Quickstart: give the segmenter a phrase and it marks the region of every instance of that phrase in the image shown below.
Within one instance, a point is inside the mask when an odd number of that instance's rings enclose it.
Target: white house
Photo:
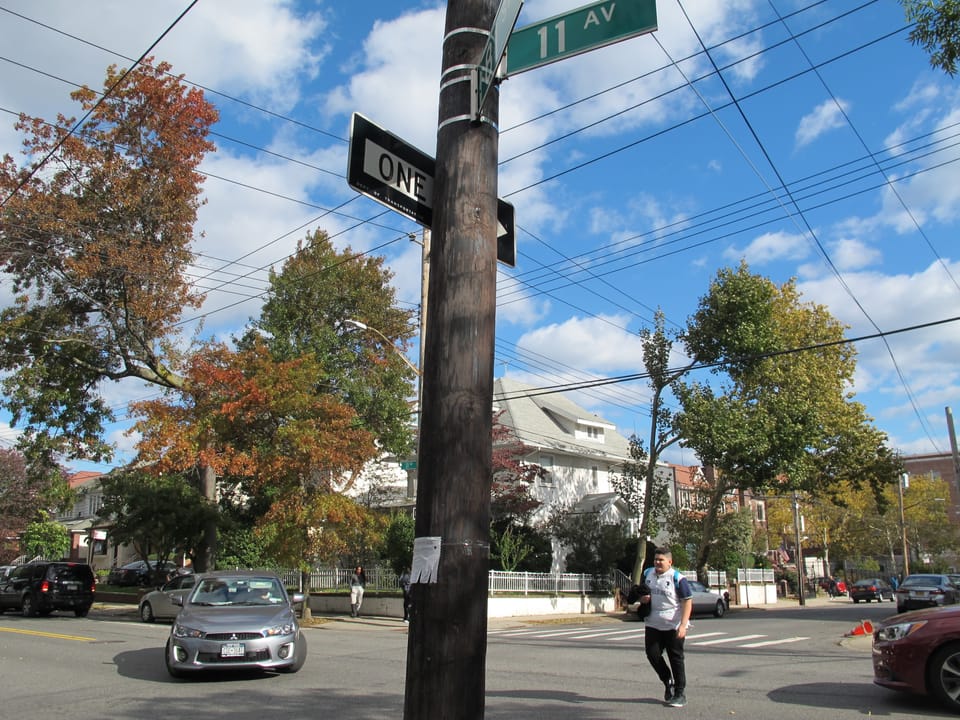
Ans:
[[[546,519],[552,507],[560,505],[575,506],[580,511],[598,512],[611,523],[622,517],[625,506],[612,489],[611,478],[622,473],[624,463],[630,459],[628,439],[618,433],[614,424],[579,406],[559,393],[552,393],[506,378],[501,378],[494,381],[494,411],[502,411],[499,422],[512,430],[515,436],[533,451],[525,460],[539,465],[547,471],[531,490],[532,494],[542,505],[531,519],[535,523]],[[562,571],[563,555],[562,548],[554,547],[553,571]]]

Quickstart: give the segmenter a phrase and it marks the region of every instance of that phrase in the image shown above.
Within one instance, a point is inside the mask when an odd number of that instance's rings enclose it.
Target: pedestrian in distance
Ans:
[[[400,585],[403,593],[403,622],[408,623],[410,619],[410,616],[413,604],[412,595],[412,588],[410,570],[409,568],[404,570],[399,580]]]
[[[684,646],[692,610],[692,591],[688,582],[673,566],[672,554],[669,549],[660,547],[654,551],[654,567],[644,571],[643,580],[648,593],[640,597],[640,603],[650,605],[649,613],[645,618],[645,649],[648,660],[665,687],[664,700],[666,705],[677,708],[686,706],[685,688],[686,684]],[[664,652],[670,664],[664,660]]]
[[[355,618],[359,616],[363,598],[366,582],[365,573],[362,566],[358,564],[351,578],[350,585],[351,616]]]

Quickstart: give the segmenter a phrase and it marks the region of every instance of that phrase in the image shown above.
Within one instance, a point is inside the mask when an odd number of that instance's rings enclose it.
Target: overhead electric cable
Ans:
[[[139,65],[196,4],[199,0],[192,0],[190,3],[133,64],[130,68],[123,72],[119,77],[73,127],[64,136],[59,139],[45,156],[37,163],[33,167],[10,193],[0,204],[3,208],[35,175],[60,148],[66,140],[74,134],[86,121],[90,116],[117,87],[122,84],[137,65]]]
[[[733,92],[722,73],[718,71],[717,75],[735,106],[737,111],[780,184],[786,191],[795,213],[788,213],[788,217],[793,218],[799,217],[808,237],[812,240],[841,286],[873,328],[879,332],[880,328],[849,286],[802,210],[794,199],[776,164],[744,111],[740,100]],[[885,337],[881,337],[896,372],[918,419],[934,447],[938,447],[898,362],[892,348]],[[676,1],[701,46],[706,49],[701,37],[686,11],[681,0]],[[733,141],[732,136],[711,108],[710,113]],[[706,107],[710,107],[696,89],[691,87]],[[716,64],[710,52],[707,52],[707,57],[716,69]],[[765,178],[758,172],[758,177],[766,184]],[[678,66],[677,71],[683,73]]]

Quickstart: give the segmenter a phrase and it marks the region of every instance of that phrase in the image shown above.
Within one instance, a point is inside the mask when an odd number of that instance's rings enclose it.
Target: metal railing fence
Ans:
[[[569,573],[547,573],[490,571],[488,577],[488,590],[492,593],[554,594],[568,593],[585,594],[591,592],[593,578],[589,574]],[[353,568],[315,568],[309,574],[309,587],[303,588],[300,570],[280,570],[278,574],[287,586],[297,588],[301,591],[316,592],[347,590],[353,573]],[[367,592],[388,591],[399,591],[399,578],[390,568],[373,567],[365,570]]]
[[[552,594],[572,593],[584,595],[593,592],[597,583],[591,575],[578,573],[553,573],[488,571],[488,591],[493,593]],[[295,587],[302,591],[313,592],[348,590],[353,568],[314,568],[309,575],[309,587],[304,588],[301,583],[301,573],[297,570],[282,570],[277,573],[288,587]],[[390,568],[376,566],[365,571],[367,581],[366,588],[368,592],[387,591],[399,591],[399,578]],[[610,588],[618,588],[625,593],[631,585],[630,577],[616,569],[609,578],[604,578]],[[709,587],[726,587],[727,579],[725,571],[709,571]],[[690,579],[696,579],[695,571],[680,571]]]

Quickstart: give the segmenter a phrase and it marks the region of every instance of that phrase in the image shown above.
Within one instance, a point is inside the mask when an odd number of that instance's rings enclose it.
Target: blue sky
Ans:
[[[957,138],[960,104],[957,81],[930,67],[926,54],[909,44],[902,8],[897,2],[659,0],[657,32],[511,77],[500,88],[499,196],[516,206],[519,264],[499,272],[495,371],[534,385],[555,385],[642,372],[639,332],[661,307],[672,327],[683,325],[719,268],[747,260],[753,270],[781,283],[795,277],[805,300],[824,305],[846,325],[849,338],[894,333],[857,342],[858,368],[853,391],[902,453],[949,451],[944,407],[959,405],[957,323],[895,332],[960,316],[960,269],[956,238],[960,198]],[[222,115],[214,139],[219,149],[204,162],[206,200],[197,225],[195,283],[208,290],[207,302],[185,325],[188,334],[228,336],[256,314],[267,276],[309,231],[324,229],[340,244],[385,256],[403,305],[416,308],[420,298],[420,248],[406,237],[419,226],[350,189],[345,178],[350,116],[357,111],[429,154],[434,154],[444,3],[431,2],[284,2],[280,0],[199,0],[159,43],[153,53],[207,91]],[[185,0],[84,2],[8,0],[0,4],[0,150],[16,154],[20,143],[12,128],[16,111],[44,117],[80,114],[67,97],[74,83],[101,87],[106,66],[141,56],[190,4]],[[647,387],[638,381],[571,393],[570,398],[609,419],[626,435],[648,432]],[[577,0],[527,0],[518,27],[577,8]],[[126,403],[155,391],[130,383],[102,388],[122,422]],[[122,453],[131,443],[120,422],[111,432]],[[668,459],[695,464],[696,458],[677,449]],[[11,442],[15,432],[0,424],[0,441]]]

